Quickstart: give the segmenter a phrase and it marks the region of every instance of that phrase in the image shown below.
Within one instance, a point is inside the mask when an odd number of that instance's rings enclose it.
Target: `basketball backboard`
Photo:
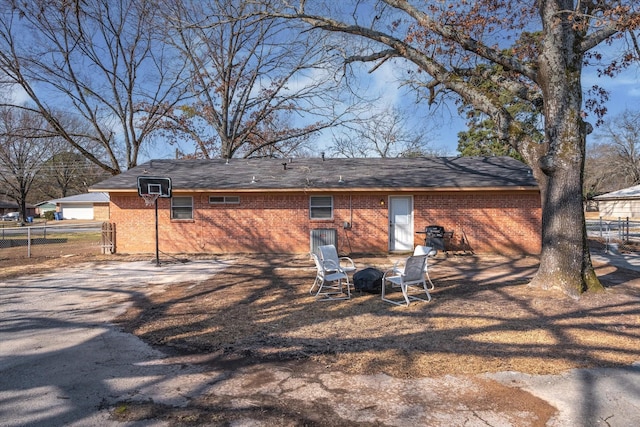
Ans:
[[[139,176],[138,179],[138,193],[140,196],[147,195],[156,195],[161,198],[171,198],[171,179],[167,177],[161,177]]]

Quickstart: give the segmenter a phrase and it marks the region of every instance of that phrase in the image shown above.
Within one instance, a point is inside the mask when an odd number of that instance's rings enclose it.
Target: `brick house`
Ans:
[[[307,253],[321,243],[335,243],[341,253],[372,253],[407,252],[424,241],[425,235],[419,233],[429,225],[440,225],[454,234],[449,243],[453,249],[462,245],[478,253],[513,253],[536,254],[540,251],[541,210],[539,189],[528,166],[508,157],[444,157],[440,158],[379,158],[347,159],[343,158],[273,159],[153,160],[94,185],[90,191],[110,193],[110,221],[116,225],[116,251],[120,253],[152,253],[155,247],[155,208],[147,206],[137,192],[137,177],[142,176],[170,177],[172,185],[172,197],[158,200],[159,248],[164,253]]]

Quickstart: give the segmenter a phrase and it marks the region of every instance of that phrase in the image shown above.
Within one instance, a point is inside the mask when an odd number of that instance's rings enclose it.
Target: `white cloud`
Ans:
[[[18,85],[10,85],[3,88],[2,92],[2,97],[8,100],[8,101],[17,105],[22,105],[27,103],[31,101],[31,99],[24,90],[23,88]]]
[[[628,96],[633,97],[640,97],[640,88],[636,87],[638,86],[636,85],[637,86],[628,91]]]

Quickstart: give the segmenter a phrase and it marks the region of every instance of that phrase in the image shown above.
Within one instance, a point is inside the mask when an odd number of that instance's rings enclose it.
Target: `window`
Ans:
[[[190,196],[179,196],[171,198],[171,219],[193,219],[193,198]]]
[[[310,219],[333,219],[333,200],[332,196],[310,196]]]
[[[240,200],[239,196],[209,196],[209,203],[212,204],[239,204]]]

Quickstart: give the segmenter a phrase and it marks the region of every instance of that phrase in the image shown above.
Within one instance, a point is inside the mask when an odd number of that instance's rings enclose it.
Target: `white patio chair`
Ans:
[[[393,268],[389,270],[384,274],[383,279],[381,296],[382,300],[397,305],[409,305],[411,300],[418,300],[428,302],[432,300],[427,287],[424,271],[427,255],[416,255],[408,257],[405,263],[402,273]],[[400,287],[404,301],[397,301],[386,298],[386,290],[387,282],[391,283],[391,287]],[[408,287],[414,287],[424,291],[426,298],[413,294],[408,293]]]
[[[426,278],[429,283],[429,290],[434,290],[434,285],[432,281],[429,276],[428,267],[428,258],[437,255],[437,250],[431,247],[422,245],[417,245],[414,250],[413,255],[426,255],[427,257],[424,267],[424,271]],[[404,270],[404,264],[407,259],[397,260],[392,269],[395,270],[396,274],[401,274]]]
[[[312,253],[311,255],[316,265],[317,271],[316,277],[309,291],[313,295],[320,301],[329,300],[339,300],[350,299],[351,295],[351,285],[347,273],[343,271],[340,267],[330,260],[322,261],[317,255]]]
[[[330,261],[339,266],[342,271],[348,274],[353,273],[356,269],[355,264],[351,258],[347,257],[339,257],[337,251],[336,247],[333,245],[322,245],[317,248],[320,254],[320,259],[323,261]]]

